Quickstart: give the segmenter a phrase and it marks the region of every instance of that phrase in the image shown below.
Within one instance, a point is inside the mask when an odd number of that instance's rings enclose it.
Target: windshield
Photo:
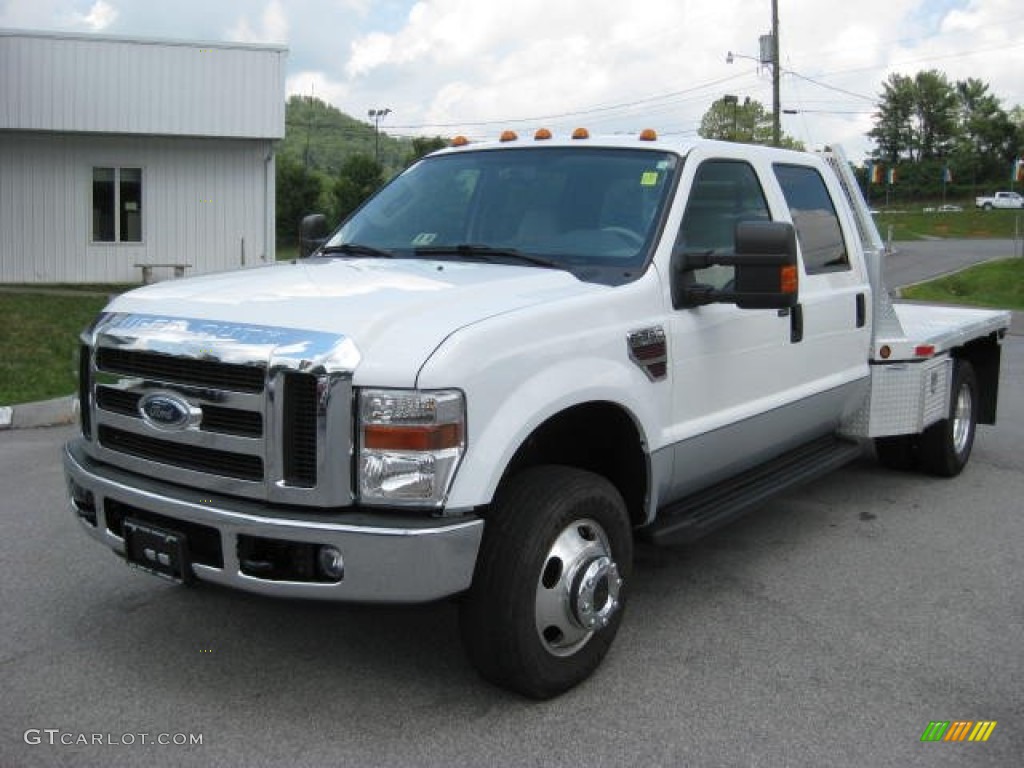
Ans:
[[[677,155],[644,149],[554,147],[465,152],[428,157],[395,179],[350,218],[325,246],[327,252],[347,243],[380,250],[396,257],[460,258],[551,266],[570,270],[581,279],[612,284],[629,281],[641,271],[655,241],[679,163]]]

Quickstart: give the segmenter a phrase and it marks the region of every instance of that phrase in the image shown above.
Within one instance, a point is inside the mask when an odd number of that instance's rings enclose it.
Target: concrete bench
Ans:
[[[147,285],[153,282],[153,268],[172,268],[174,271],[174,278],[180,278],[184,277],[186,268],[191,268],[192,264],[174,263],[136,263],[134,266],[141,269],[142,273],[142,280],[143,284]]]

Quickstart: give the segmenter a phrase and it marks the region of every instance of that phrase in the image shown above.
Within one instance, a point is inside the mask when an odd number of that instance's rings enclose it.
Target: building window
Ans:
[[[130,242],[137,243],[142,241],[142,168],[132,168],[94,167],[93,171],[92,192],[92,241],[97,242]]]

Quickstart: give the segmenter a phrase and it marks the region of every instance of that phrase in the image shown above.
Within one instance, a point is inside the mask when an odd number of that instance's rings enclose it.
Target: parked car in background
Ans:
[[[986,210],[990,210],[995,208],[1002,209],[1020,209],[1024,208],[1024,198],[1018,192],[1000,191],[991,196],[981,196],[977,197],[975,203],[976,207]]]

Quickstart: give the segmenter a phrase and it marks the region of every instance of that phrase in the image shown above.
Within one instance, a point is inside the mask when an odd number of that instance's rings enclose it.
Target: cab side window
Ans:
[[[838,271],[846,271],[850,269],[849,257],[834,205],[822,178],[816,168],[795,165],[775,164],[774,171],[792,215],[807,275]]]
[[[709,160],[701,164],[695,176],[675,246],[676,251],[732,254],[735,250],[735,225],[744,221],[771,221],[769,209],[755,171],[747,162],[734,160]],[[695,282],[710,285],[718,289],[725,288],[734,278],[734,268],[717,265],[693,272]]]

